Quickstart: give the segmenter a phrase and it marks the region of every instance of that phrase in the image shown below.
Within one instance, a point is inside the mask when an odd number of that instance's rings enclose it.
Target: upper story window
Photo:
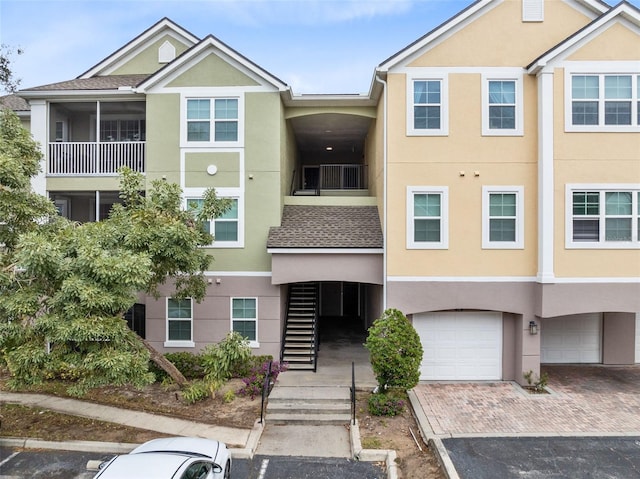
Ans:
[[[523,134],[523,85],[521,71],[516,76],[513,71],[508,71],[511,76],[502,77],[502,70],[497,78],[490,74],[483,75],[483,110],[482,133],[486,136],[518,136]]]
[[[638,131],[640,127],[640,75],[633,73],[627,74],[613,73],[609,74],[573,73],[569,78],[570,105],[568,105],[567,120],[567,131]]]
[[[483,188],[483,200],[482,204],[483,218],[483,249],[524,249],[524,222],[523,187],[488,186]]]
[[[220,216],[205,222],[204,225],[206,231],[214,236],[213,247],[237,247],[241,246],[241,233],[242,231],[239,210],[239,198],[234,198],[230,209]],[[202,207],[203,199],[199,198],[187,198],[187,208],[195,210],[198,210]]]
[[[407,187],[407,249],[448,249],[448,187]]]
[[[411,136],[428,135],[446,135],[448,132],[447,107],[447,84],[444,78],[408,78],[407,130],[407,134]]]
[[[640,248],[640,186],[631,187],[619,186],[604,187],[597,185],[574,185],[567,188],[568,203],[567,224],[567,246],[575,248]]]
[[[187,142],[197,142],[216,143],[221,142],[234,143],[239,141],[239,104],[237,98],[218,98],[214,99],[202,98],[196,99],[188,99],[186,112],[187,130],[186,132]]]

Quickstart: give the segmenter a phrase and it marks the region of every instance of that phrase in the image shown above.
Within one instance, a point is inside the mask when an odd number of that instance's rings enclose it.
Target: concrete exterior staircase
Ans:
[[[351,419],[351,412],[350,391],[349,387],[329,386],[309,386],[291,387],[275,386],[270,395],[266,411],[266,420],[268,424],[287,425],[347,425]]]

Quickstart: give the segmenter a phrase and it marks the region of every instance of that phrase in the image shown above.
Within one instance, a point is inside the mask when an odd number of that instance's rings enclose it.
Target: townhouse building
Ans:
[[[397,308],[408,316],[423,340],[422,380],[523,380],[523,372],[539,372],[541,363],[640,364],[640,11],[625,1],[613,7],[597,0],[480,0],[376,66],[367,95],[295,95],[288,85],[212,35],[200,39],[166,17],[73,80],[21,90],[11,104],[43,147],[43,172],[32,182],[35,190],[52,198],[61,214],[78,221],[102,220],[118,197],[117,169],[123,165],[144,173],[147,182],[162,178],[182,186],[185,208],[196,207],[206,187],[234,200],[233,209],[208,223],[214,238],[206,299],[200,303],[171,299],[169,287],[162,298],[143,297],[127,316],[130,326],[161,351],[197,350],[235,330],[247,337],[256,354],[271,354],[299,367],[313,367],[323,358],[316,350],[323,331],[347,328],[366,330],[385,308]]]

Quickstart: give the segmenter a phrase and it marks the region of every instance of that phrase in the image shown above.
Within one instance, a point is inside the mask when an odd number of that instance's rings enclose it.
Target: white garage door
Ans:
[[[446,312],[444,313],[423,313],[414,315],[413,324],[421,339],[424,352],[420,375],[420,380],[502,380],[502,313],[486,312]]]
[[[635,336],[636,340],[635,345],[635,361],[636,363],[640,363],[640,313],[636,313],[636,332]]]
[[[542,320],[541,337],[541,363],[601,363],[601,341],[602,319],[600,313],[567,316]]]

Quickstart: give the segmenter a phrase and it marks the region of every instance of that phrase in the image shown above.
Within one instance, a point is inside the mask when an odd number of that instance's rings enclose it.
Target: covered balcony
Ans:
[[[294,135],[296,144],[296,162],[291,175],[290,196],[369,196],[368,185],[369,174],[365,149],[366,138],[372,123],[373,112],[353,111],[347,108],[342,111],[325,111],[314,109],[308,112],[301,109],[294,112],[290,120],[291,129]]]
[[[47,176],[115,176],[120,168],[126,166],[137,172],[145,172],[146,107],[143,101],[121,101],[115,102],[96,101],[92,102],[69,102],[51,103],[49,107],[49,139],[47,147]]]

